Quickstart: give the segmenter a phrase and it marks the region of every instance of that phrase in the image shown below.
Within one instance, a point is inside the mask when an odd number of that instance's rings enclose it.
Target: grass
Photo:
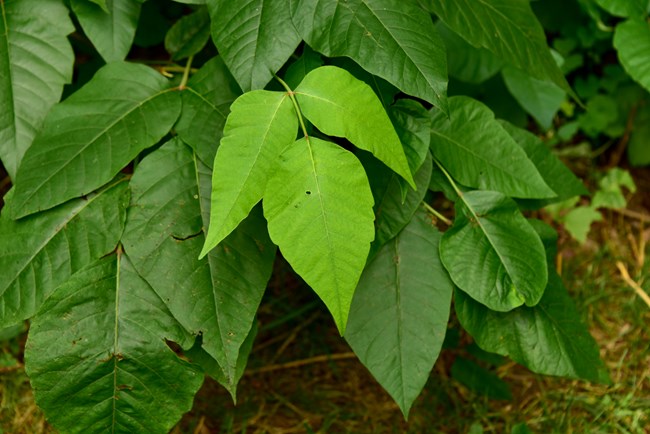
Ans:
[[[601,349],[601,355],[610,370],[613,385],[607,386],[537,375],[508,360],[492,370],[511,387],[512,401],[491,400],[471,390],[451,377],[451,367],[457,356],[468,354],[464,348],[443,350],[424,391],[414,405],[407,424],[394,403],[350,352],[317,298],[282,266],[276,274],[259,313],[261,326],[247,371],[239,386],[237,407],[217,383],[208,379],[196,398],[194,407],[172,432],[176,434],[241,433],[524,433],[650,433],[650,308],[622,277],[616,261],[623,263],[634,282],[650,293],[650,251],[645,244],[650,240],[650,231],[637,219],[610,212],[603,223],[594,226],[587,244],[579,245],[561,232],[559,268],[580,312]],[[32,434],[53,432],[36,406],[21,363],[25,332],[0,344],[0,433]],[[637,193],[631,203],[648,211],[643,193]],[[460,344],[469,344],[472,340],[461,332],[458,337]],[[334,355],[338,360],[329,360],[322,355]],[[644,180],[650,179],[650,171],[646,170]]]

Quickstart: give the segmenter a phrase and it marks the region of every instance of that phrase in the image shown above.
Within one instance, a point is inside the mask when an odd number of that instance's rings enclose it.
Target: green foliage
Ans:
[[[0,158],[13,183],[0,217],[0,329],[31,320],[25,363],[39,404],[60,432],[168,432],[190,405],[204,375],[213,376],[234,398],[258,329],[256,316],[278,249],[297,274],[319,295],[351,348],[407,416],[441,351],[453,298],[459,322],[482,349],[508,357],[539,373],[603,382],[609,381],[596,347],[553,268],[553,236],[523,213],[550,205],[570,228],[570,216],[583,224],[601,208],[625,205],[621,187],[634,188],[624,172],[612,171],[603,178],[589,207],[574,207],[586,188],[558,158],[554,143],[522,129],[528,113],[550,137],[616,138],[629,132],[630,158],[637,164],[647,163],[648,58],[643,42],[648,30],[643,2],[602,1],[575,6],[581,27],[561,18],[546,26],[557,35],[550,51],[543,29],[544,5],[522,1],[285,0],[144,2],[137,0],[7,0],[0,3],[0,103]],[[509,390],[480,365],[458,358],[451,373],[459,382],[496,399],[509,398]],[[601,62],[580,51],[588,46],[595,57],[616,49],[622,65],[610,65],[599,75],[578,76],[582,66]],[[76,60],[66,36],[73,31],[66,4],[76,16],[77,79],[59,102]],[[602,32],[604,11],[626,18],[610,33]],[[455,202],[453,223],[431,206],[442,201]],[[143,61],[136,46],[156,46],[162,55]],[[158,14],[141,14],[141,8],[153,8]]]

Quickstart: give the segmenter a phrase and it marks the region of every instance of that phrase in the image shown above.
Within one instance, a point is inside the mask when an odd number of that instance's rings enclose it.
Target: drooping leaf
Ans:
[[[475,301],[461,290],[455,292],[455,308],[460,323],[474,338],[478,345],[485,350],[506,356],[538,373],[601,382],[609,382],[606,368],[600,359],[597,345],[582,322],[573,302],[567,293],[560,278],[553,269],[549,267],[549,283],[538,305],[531,307],[523,306],[509,312],[496,312]]]
[[[449,97],[449,118],[439,111],[432,111],[431,149],[435,158],[439,160],[455,179],[464,185],[476,188],[499,191],[510,196],[524,198],[545,198],[554,197],[555,193],[550,189],[524,151],[494,118],[492,111],[480,102],[464,96]]]
[[[447,328],[453,285],[440,261],[438,250],[441,235],[422,210],[413,216],[411,221],[398,236],[385,245],[364,271],[354,296],[345,337],[348,342],[361,361],[398,404],[406,418],[414,400],[420,393],[440,352]]]
[[[273,168],[280,153],[295,141],[298,124],[298,120],[292,102],[286,93],[258,90],[245,93],[233,103],[224,130],[224,135],[214,161],[214,169],[212,179],[211,212],[209,229],[201,256],[206,254],[232,232],[262,198],[268,178],[272,175]]]
[[[500,311],[508,311],[524,304],[531,306],[536,304],[541,298],[548,279],[544,248],[538,235],[522,215],[513,200],[497,192],[487,191],[471,191],[464,194],[456,204],[456,218],[452,227],[444,234],[440,245],[441,259],[456,285],[476,300],[493,310]]]
[[[226,64],[244,91],[262,89],[294,52],[301,40],[292,23],[287,2],[274,0],[245,0],[241,1],[221,0],[207,0],[212,22],[212,38]]]
[[[215,57],[204,64],[202,68],[191,77],[182,93],[182,109],[181,114],[174,128],[179,137],[186,143],[191,146],[205,164],[212,167],[219,143],[223,134],[223,129],[232,103],[242,92],[220,57]]]
[[[351,58],[369,72],[386,80],[407,94],[422,98],[446,112],[447,73],[445,47],[430,18],[414,2],[397,0],[291,0],[291,12],[293,21],[302,37],[310,46],[329,57],[344,56]]]
[[[123,229],[129,197],[125,179],[118,179],[110,186],[83,199],[76,199],[45,212],[16,221],[10,220],[4,212],[0,218],[0,310],[0,328],[14,324],[32,317],[52,292],[75,272],[113,250],[117,245]]]
[[[646,20],[630,19],[616,26],[613,43],[617,51],[620,62],[628,74],[636,81],[643,86],[646,90],[650,91],[650,58],[647,54],[650,50],[650,24]]]
[[[180,93],[170,88],[167,80],[151,68],[141,65],[118,62],[104,66],[88,84],[49,112],[43,127],[26,154],[16,177],[14,198],[6,209],[10,217],[17,218],[52,207],[75,197],[90,193],[112,179],[118,172],[143,150],[159,141],[170,129],[181,111]]]
[[[427,0],[429,6],[445,24],[475,47],[482,47],[492,52],[499,58],[537,79],[551,81],[569,93],[574,95],[563,74],[557,65],[547,45],[543,28],[535,16],[528,1],[512,0]]]
[[[61,0],[5,0],[0,7],[0,107],[0,158],[11,179],[15,180],[16,173],[25,152],[39,129],[49,109],[60,99],[64,84],[71,82],[74,55],[66,36],[75,29]]]
[[[284,151],[274,172],[268,182],[263,202],[265,216],[269,224],[269,234],[293,268],[313,289],[325,303],[333,316],[340,333],[344,333],[351,301],[357,283],[364,267],[374,233],[373,199],[364,170],[354,155],[332,143],[313,137],[298,140]]]
[[[236,387],[240,349],[250,331],[257,309],[270,275],[276,249],[269,239],[260,209],[256,209],[236,230],[202,260],[197,259],[205,238],[205,232],[209,219],[211,182],[211,171],[179,139],[174,139],[141,161],[131,181],[132,199],[123,238],[124,248],[138,271],[159,295],[172,314],[185,329],[195,335],[202,333],[202,348],[217,361],[227,380],[224,385],[233,395]]]
[[[346,138],[359,148],[372,152],[376,157],[405,179],[411,186],[415,186],[404,151],[398,136],[389,118],[377,97],[370,87],[341,68],[330,66],[324,66],[310,72],[295,90],[296,98],[304,115],[320,130],[326,134]]]
[[[95,2],[91,2],[87,0],[71,0],[70,5],[84,31],[104,60],[108,63],[124,60],[132,45],[139,19],[141,7],[144,0],[106,0],[104,8]]]
[[[206,7],[201,7],[191,14],[182,17],[170,28],[165,37],[165,48],[172,56],[172,60],[179,60],[196,54],[201,51],[210,38],[210,19]]]
[[[517,101],[539,124],[544,130],[548,130],[552,125],[552,121],[565,99],[565,91],[552,82],[545,81],[533,78],[527,74],[518,69],[509,66],[502,69],[502,75],[507,88]]]
[[[629,17],[644,17],[648,11],[648,0],[595,0],[597,4],[611,14],[616,16],[628,18]]]
[[[307,45],[304,45],[303,51],[300,57],[288,67],[284,77],[284,80],[290,88],[295,89],[308,73],[317,68],[323,65],[323,60],[320,54],[316,52]]]
[[[191,409],[194,395],[203,382],[203,376],[198,369],[180,358],[165,344],[165,338],[179,340],[188,339],[157,295],[137,273],[126,256],[118,253],[105,257],[83,269],[55,291],[32,322],[25,353],[25,366],[34,390],[36,401],[45,412],[49,421],[63,433],[130,432],[167,433],[186,411]]]

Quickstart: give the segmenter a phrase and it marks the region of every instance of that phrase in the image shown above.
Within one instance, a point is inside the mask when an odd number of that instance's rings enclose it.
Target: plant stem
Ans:
[[[189,76],[190,71],[192,62],[193,60],[193,56],[190,56],[187,61],[183,74],[181,82],[178,89],[182,90],[186,88],[187,83]]]
[[[452,224],[452,221],[448,219],[441,214],[427,203],[423,201],[422,204],[427,211],[432,214],[437,218],[445,223],[445,224],[450,225]]]
[[[297,101],[295,98],[295,94],[288,85],[288,84],[275,74],[274,76],[280,83],[285,89],[293,104],[297,114],[299,122],[305,138],[310,138],[308,133]]]
[[[463,195],[463,194],[457,186],[453,179],[446,170],[440,163],[436,158],[433,158],[433,162],[438,166],[445,176],[450,183],[452,187],[459,197],[462,199]]]

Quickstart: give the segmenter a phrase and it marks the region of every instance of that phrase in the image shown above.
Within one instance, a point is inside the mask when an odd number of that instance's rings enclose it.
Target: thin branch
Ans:
[[[617,261],[616,265],[623,279],[637,294],[647,305],[650,309],[650,297],[641,286],[630,277],[627,269],[621,261]]]
[[[270,372],[279,370],[295,368],[311,364],[326,362],[336,360],[354,359],[357,356],[352,352],[345,353],[336,354],[315,356],[310,358],[293,361],[282,364],[270,365],[262,367],[258,369],[252,369],[245,372],[246,375],[252,375],[260,373]]]

